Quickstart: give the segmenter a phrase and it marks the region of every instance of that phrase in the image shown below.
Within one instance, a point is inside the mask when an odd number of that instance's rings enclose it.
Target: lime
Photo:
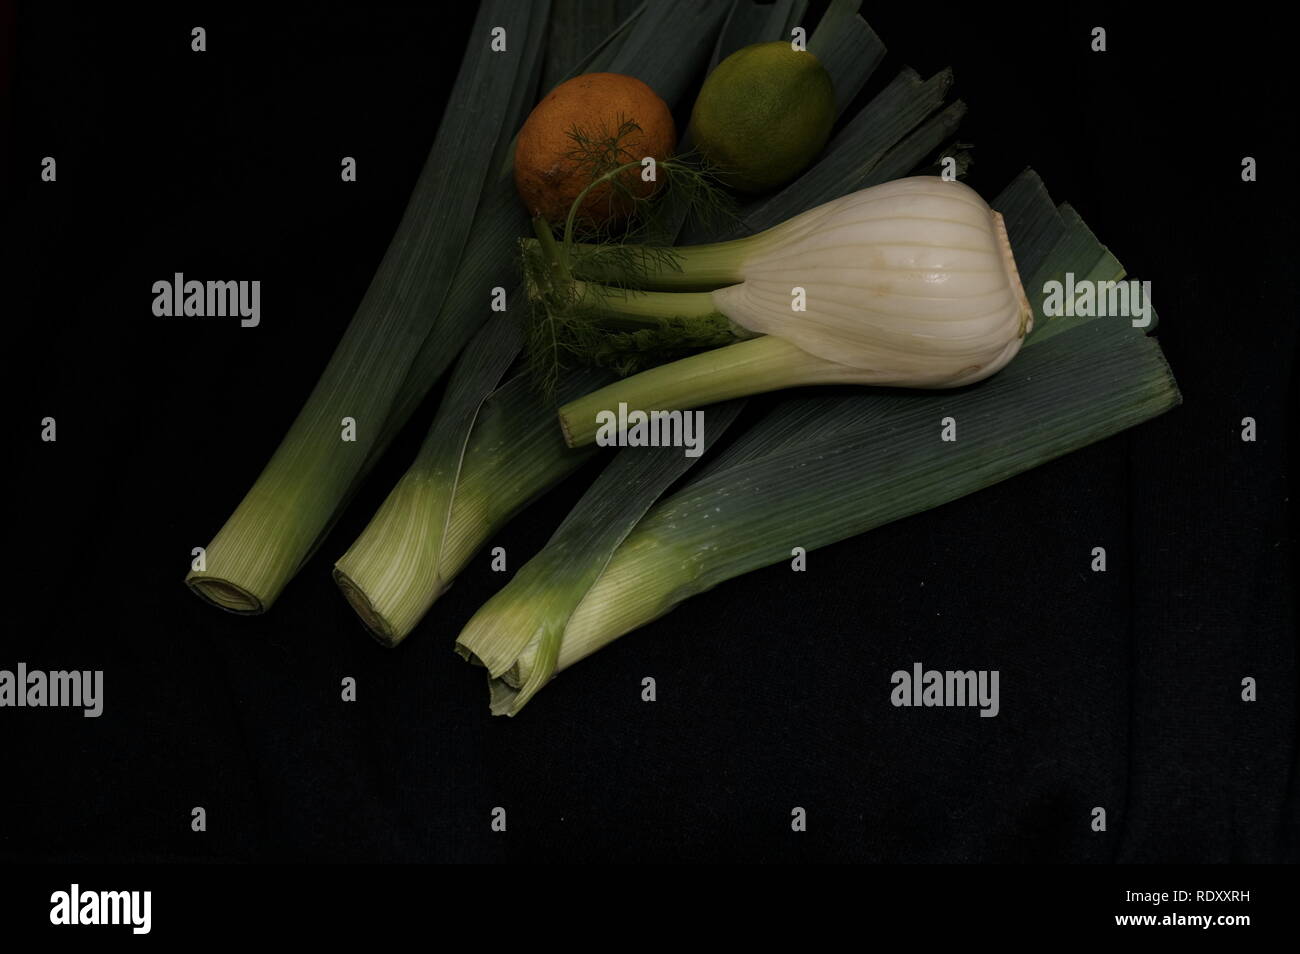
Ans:
[[[812,161],[825,144],[835,119],[835,95],[829,75],[813,53],[793,49],[789,42],[773,42],[747,46],[728,56],[708,76],[695,103],[690,122],[696,148],[720,171],[722,180],[743,192],[762,192],[790,181]]]

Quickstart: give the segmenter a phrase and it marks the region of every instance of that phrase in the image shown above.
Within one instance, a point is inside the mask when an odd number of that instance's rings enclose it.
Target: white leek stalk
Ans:
[[[633,291],[580,282],[574,307],[620,330],[658,321],[689,343],[729,336],[735,343],[667,364],[609,386],[562,407],[559,415],[568,442],[576,447],[594,440],[597,412],[615,408],[684,409],[748,394],[807,384],[849,383],[920,388],[951,388],[982,380],[1004,367],[1016,354],[1032,325],[1032,313],[1021,284],[1002,218],[968,185],[935,177],[912,177],[874,186],[814,208],[764,232],[731,242],[676,249],[672,266],[652,269],[649,275],[630,278],[599,270],[600,254],[591,254],[592,270],[583,272],[584,248],[574,248],[574,271],[585,277],[622,279],[655,289],[719,286],[708,292]]]

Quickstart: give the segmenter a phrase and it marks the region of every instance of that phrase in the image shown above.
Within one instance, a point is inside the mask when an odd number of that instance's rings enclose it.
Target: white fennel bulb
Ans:
[[[913,387],[950,387],[978,381],[1007,365],[1032,326],[1032,312],[1022,288],[1002,219],[966,184],[932,177],[915,177],[882,184],[816,208],[768,231],[740,267],[743,281],[711,292],[717,310],[748,331],[782,338],[809,354],[864,372],[849,378],[864,383]]]
[[[634,350],[711,347],[707,351],[639,373],[563,406],[559,414],[567,441],[578,446],[594,439],[599,414],[621,406],[649,411],[685,409],[758,392],[811,384],[849,383],[916,388],[950,388],[974,383],[995,373],[1013,359],[1032,326],[1032,311],[1023,289],[1002,218],[970,186],[936,177],[912,177],[874,186],[821,205],[761,233],[735,241],[673,249],[669,263],[646,275],[583,272],[584,262],[600,261],[598,247],[584,260],[585,246],[575,249],[575,272],[626,287],[576,280],[565,286],[569,312],[611,333],[605,358]]]

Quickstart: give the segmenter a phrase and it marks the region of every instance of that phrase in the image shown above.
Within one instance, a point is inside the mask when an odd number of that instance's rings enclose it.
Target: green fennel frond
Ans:
[[[646,166],[628,147],[627,138],[641,129],[635,122],[620,117],[611,135],[576,126],[568,132],[574,146],[568,156],[591,185],[573,202],[567,222],[536,224],[539,241],[521,242],[521,266],[529,304],[525,320],[527,364],[536,384],[549,399],[567,369],[582,364],[604,367],[626,374],[728,339],[725,319],[718,317],[717,327],[686,319],[616,316],[618,298],[629,296],[647,276],[681,270],[679,256],[671,243],[687,219],[709,224],[736,217],[734,200],[718,183],[715,171],[697,155],[687,154],[654,162],[655,191],[647,196],[640,189]],[[605,215],[593,220],[577,213],[590,194],[600,195]],[[599,277],[600,286],[575,282],[573,276]]]

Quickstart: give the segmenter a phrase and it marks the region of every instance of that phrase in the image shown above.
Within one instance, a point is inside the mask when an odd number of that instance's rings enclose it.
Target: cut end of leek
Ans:
[[[491,715],[512,717],[518,714],[527,700],[520,701],[524,680],[521,676],[517,663],[499,675],[495,675],[488,669],[487,680],[489,692],[489,709]],[[457,654],[472,665],[486,667],[485,663],[470,649],[458,642],[455,647]]]
[[[348,575],[336,566],[333,571],[333,579],[349,603],[374,639],[387,648],[394,648],[401,642],[403,637],[397,634],[381,613],[377,611],[363,589],[354,583]]]
[[[517,673],[512,672],[505,677],[497,678],[489,676],[489,710],[492,715],[512,717],[518,714],[522,707],[518,702],[520,694],[520,681]]]
[[[186,584],[194,593],[207,602],[229,612],[242,615],[257,615],[265,612],[266,607],[260,598],[250,591],[228,580],[192,573],[186,577]]]
[[[530,563],[514,579],[520,586],[502,589],[479,610],[462,631],[456,642],[456,650],[464,659],[487,668],[491,698],[491,710],[494,715],[515,715],[550,680],[555,671],[562,635],[569,611],[568,588],[560,582],[555,590],[555,576]]]
[[[494,715],[516,716],[524,706],[524,702],[520,702],[520,696],[525,682],[519,674],[519,665],[515,664],[499,675],[494,676],[490,668],[487,672],[487,711]],[[474,652],[458,642],[456,646],[456,653],[470,665],[487,665]]]
[[[489,675],[489,707],[491,715],[513,717],[519,713],[536,694],[543,687],[554,677],[560,649],[561,639],[558,632],[537,647],[531,666],[526,675],[522,662],[517,662],[499,676]]]

